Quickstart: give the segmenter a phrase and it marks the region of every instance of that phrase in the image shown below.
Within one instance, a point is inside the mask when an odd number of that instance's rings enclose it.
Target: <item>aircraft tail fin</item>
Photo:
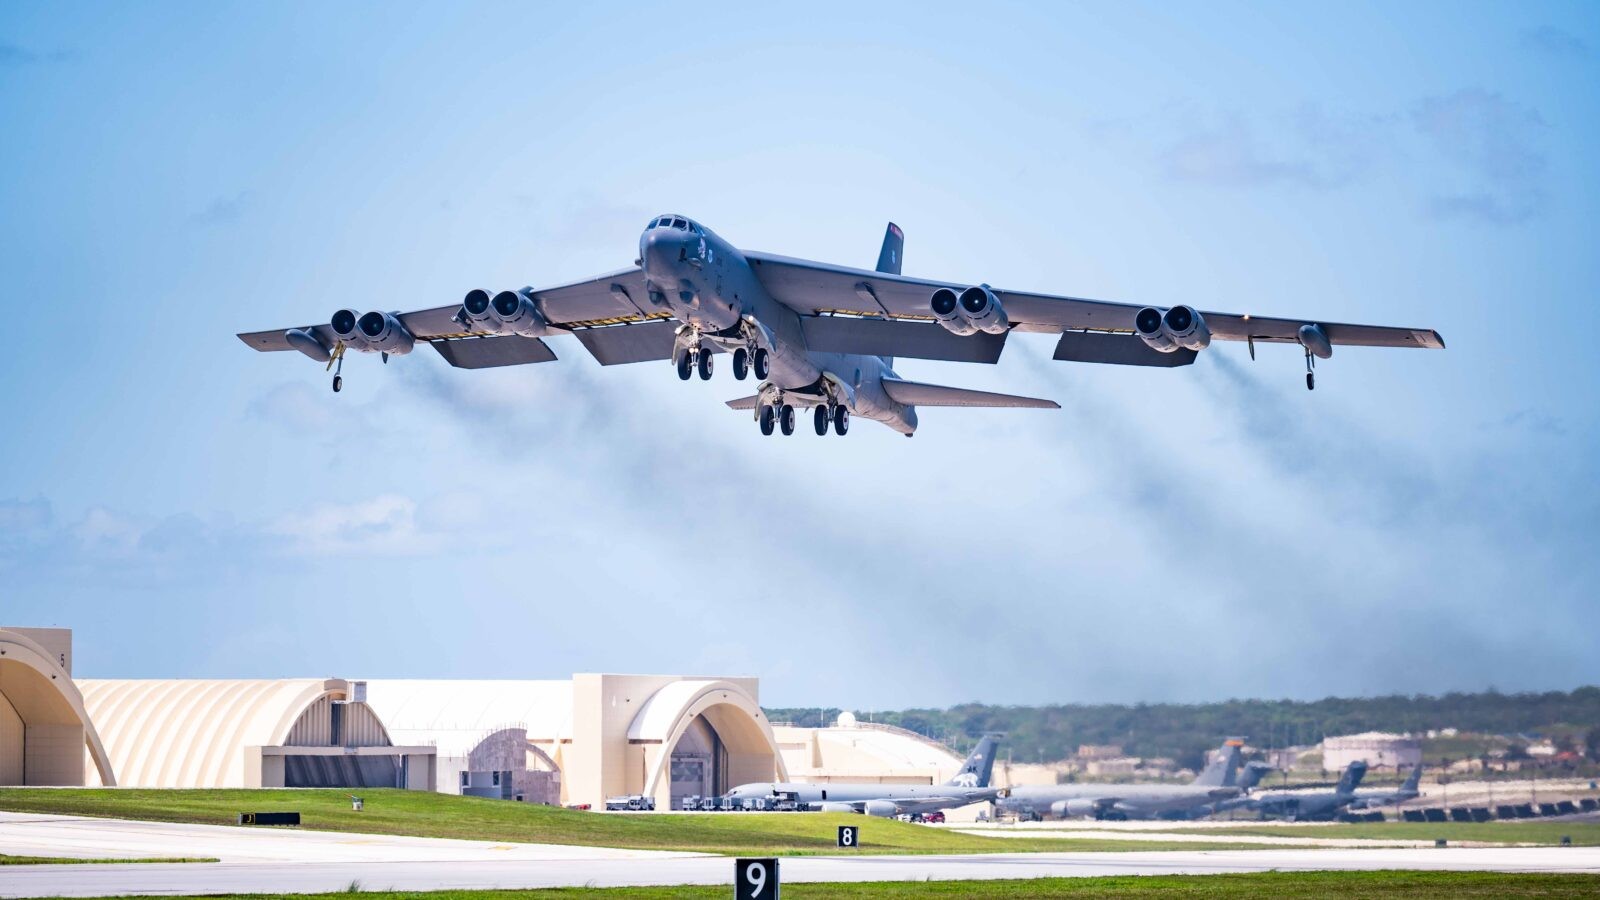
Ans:
[[[879,258],[876,267],[876,271],[883,273],[898,275],[902,273],[902,265],[904,241],[903,233],[897,225],[890,222],[887,227]]]
[[[1242,789],[1247,790],[1255,788],[1267,773],[1273,770],[1272,766],[1264,762],[1255,761],[1244,766],[1238,778],[1237,786]]]
[[[973,788],[983,788],[989,786],[1000,736],[995,734],[985,734],[954,777],[946,783],[950,786]]]
[[[1350,794],[1358,787],[1368,768],[1367,763],[1361,760],[1357,760],[1350,763],[1342,774],[1336,788],[1336,794]]]
[[[1401,791],[1415,795],[1419,790],[1419,783],[1423,767],[1420,761],[1411,771],[1402,786]]]
[[[1239,762],[1243,740],[1238,738],[1229,738],[1223,742],[1213,760],[1197,775],[1192,784],[1202,786],[1233,786]]]

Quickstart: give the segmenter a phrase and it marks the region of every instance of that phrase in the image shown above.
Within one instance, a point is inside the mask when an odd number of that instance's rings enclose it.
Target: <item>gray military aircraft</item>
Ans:
[[[1420,796],[1419,784],[1423,766],[1419,763],[1412,770],[1400,787],[1393,791],[1376,790],[1368,791],[1358,791],[1350,805],[1350,809],[1369,809],[1404,802]]]
[[[738,786],[727,794],[729,799],[768,798],[788,795],[794,800],[823,812],[851,812],[883,817],[905,814],[921,814],[965,806],[975,802],[993,800],[1005,790],[990,786],[995,753],[1000,738],[996,735],[985,735],[964,762],[957,774],[943,785],[917,785],[847,782],[811,783],[751,783]]]
[[[1258,812],[1262,817],[1275,816],[1295,820],[1331,819],[1357,799],[1356,789],[1368,768],[1366,761],[1356,760],[1349,764],[1332,792],[1271,791],[1259,793],[1237,804],[1218,804],[1220,809],[1243,808]]]
[[[1213,761],[1188,784],[1071,784],[1018,786],[997,803],[998,812],[1031,819],[1088,817],[1098,819],[1149,818],[1198,808],[1239,795],[1242,789],[1234,782],[1243,741],[1229,738],[1222,746]]]
[[[681,379],[712,378],[714,353],[728,352],[736,380],[753,373],[760,384],[755,394],[727,402],[735,410],[751,410],[763,433],[793,433],[798,409],[811,408],[817,433],[846,433],[851,415],[864,416],[909,437],[918,426],[917,406],[1059,408],[1053,401],[922,383],[902,378],[894,368],[896,357],[996,364],[1012,331],[1058,334],[1055,360],[1158,367],[1188,366],[1214,340],[1246,341],[1253,359],[1257,342],[1298,344],[1305,352],[1307,388],[1314,387],[1313,362],[1331,357],[1335,345],[1444,348],[1437,331],[1200,311],[1186,304],[1162,308],[903,277],[904,233],[890,223],[875,271],[869,271],[740,249],[682,214],[653,218],[640,237],[638,260],[630,268],[554,287],[467,291],[461,303],[411,312],[338,310],[323,324],[239,334],[244,343],[261,351],[296,350],[334,370],[333,390],[341,390],[343,359],[349,351],[378,354],[386,362],[427,342],[453,367],[472,369],[550,362],[557,358],[545,338],[571,335],[603,366],[669,359]]]

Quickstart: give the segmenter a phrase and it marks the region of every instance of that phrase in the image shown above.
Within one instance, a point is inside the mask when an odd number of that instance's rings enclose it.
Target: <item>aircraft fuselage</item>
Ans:
[[[916,427],[915,409],[895,402],[883,389],[882,378],[897,375],[887,359],[877,356],[814,352],[807,350],[798,314],[771,296],[739,249],[706,228],[684,219],[662,216],[641,234],[639,258],[646,280],[650,303],[685,324],[678,337],[684,345],[711,345],[730,352],[742,347],[763,347],[770,352],[770,370],[761,396],[798,406],[844,405],[854,414],[880,422],[909,437]]]

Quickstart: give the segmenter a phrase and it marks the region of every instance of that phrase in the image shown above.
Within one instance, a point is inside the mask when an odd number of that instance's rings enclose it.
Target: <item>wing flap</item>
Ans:
[[[802,317],[801,324],[808,349],[813,351],[978,363],[997,363],[1004,348],[1006,334],[994,335],[981,332],[970,336],[958,336],[932,323],[846,316]]]
[[[554,352],[541,339],[511,336],[480,337],[432,341],[431,345],[451,366],[467,369],[479,369],[548,362],[556,360]]]
[[[1061,361],[1156,367],[1174,367],[1192,364],[1198,355],[1195,350],[1179,349],[1167,354],[1156,351],[1135,335],[1114,334],[1101,332],[1080,332],[1068,331],[1061,334],[1052,358]]]
[[[1058,409],[1060,405],[1052,400],[1033,398],[886,378],[882,382],[886,393],[897,402],[908,405],[931,407],[1016,408],[1041,408]]]
[[[671,359],[677,323],[671,320],[654,320],[641,324],[620,325],[576,330],[573,334],[602,366]]]

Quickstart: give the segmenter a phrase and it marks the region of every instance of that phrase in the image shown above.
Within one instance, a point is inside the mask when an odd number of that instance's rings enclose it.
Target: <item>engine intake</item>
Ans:
[[[489,305],[498,323],[500,331],[530,337],[541,337],[549,334],[548,322],[526,290],[520,291],[506,290],[496,294]]]
[[[1144,307],[1135,314],[1135,330],[1139,337],[1150,347],[1158,352],[1170,353],[1180,348],[1176,340],[1163,329],[1163,316],[1160,310],[1152,307]]]
[[[974,334],[979,329],[963,315],[959,296],[954,290],[947,288],[939,288],[930,297],[930,308],[939,325],[954,334],[963,336]]]
[[[884,818],[894,817],[898,808],[894,802],[886,800],[868,800],[863,805],[863,810],[867,815]]]
[[[1005,334],[1009,329],[1009,321],[1000,301],[986,284],[968,288],[960,294],[959,301],[961,313],[976,329],[992,334]]]
[[[330,326],[337,338],[347,346],[359,350],[366,350],[366,341],[358,326],[359,315],[356,311],[347,308],[338,310],[330,317]]]
[[[463,300],[463,312],[468,324],[481,330],[497,332],[499,323],[491,309],[491,295],[486,290],[474,289],[467,292]]]
[[[405,355],[413,349],[415,339],[393,313],[372,311],[360,316],[357,325],[366,342],[368,350],[393,355]]]
[[[1197,351],[1205,349],[1211,341],[1211,334],[1200,313],[1187,305],[1178,305],[1169,309],[1163,318],[1163,330],[1182,348]]]

